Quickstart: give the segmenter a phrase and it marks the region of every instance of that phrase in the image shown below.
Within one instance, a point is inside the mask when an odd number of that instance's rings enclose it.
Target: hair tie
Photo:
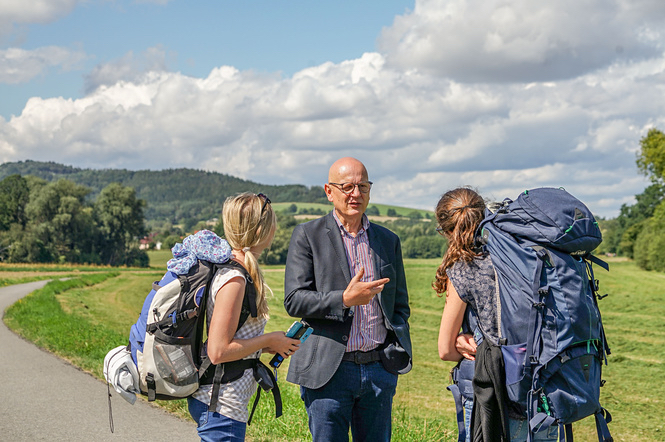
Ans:
[[[246,253],[250,251],[250,247],[244,247],[243,246],[242,250],[245,254]]]
[[[472,208],[472,206],[470,205],[467,205],[453,209],[456,210],[457,212],[457,210],[461,211],[468,208]]]

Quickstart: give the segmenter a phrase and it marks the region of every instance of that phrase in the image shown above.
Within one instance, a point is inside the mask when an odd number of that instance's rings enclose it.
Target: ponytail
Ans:
[[[446,192],[439,201],[436,208],[436,217],[441,231],[448,241],[448,247],[436,272],[436,278],[432,286],[439,295],[447,291],[449,279],[446,271],[453,266],[456,262],[461,260],[471,262],[477,254],[475,250],[475,234],[478,226],[484,215],[485,203],[478,193],[471,189],[463,187]]]
[[[243,250],[245,256],[243,265],[248,272],[255,286],[257,310],[260,317],[268,318],[267,294],[272,292],[266,283],[258,262],[253,253],[249,252],[250,248],[266,242],[273,233],[276,226],[276,216],[266,197],[250,193],[244,193],[234,197],[230,197],[225,201],[223,209],[223,221],[225,237],[234,250]]]

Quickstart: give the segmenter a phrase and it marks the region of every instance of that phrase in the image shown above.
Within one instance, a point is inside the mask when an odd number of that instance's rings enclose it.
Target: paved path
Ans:
[[[183,421],[139,399],[133,407],[112,390],[112,402],[115,433],[110,433],[106,384],[49,353],[20,338],[12,332],[0,320],[0,441],[154,441],[165,442],[198,441],[194,421]],[[0,288],[0,315],[4,314],[5,309],[20,298],[43,286],[46,282],[37,282]]]

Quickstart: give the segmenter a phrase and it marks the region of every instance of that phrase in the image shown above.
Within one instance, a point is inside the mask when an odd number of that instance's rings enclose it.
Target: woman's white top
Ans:
[[[241,422],[248,422],[248,404],[256,389],[257,384],[254,378],[252,369],[247,369],[241,378],[229,383],[221,384],[216,411],[222,415]],[[267,322],[266,318],[254,318],[250,316],[234,336],[235,339],[247,339],[262,335]],[[215,275],[211,289],[211,295],[208,301],[214,304],[218,291],[233,278],[239,276],[244,279],[243,273],[236,269],[228,268],[221,268]],[[209,405],[211,397],[212,385],[202,385],[191,397]],[[251,359],[260,357],[260,350],[243,359]]]

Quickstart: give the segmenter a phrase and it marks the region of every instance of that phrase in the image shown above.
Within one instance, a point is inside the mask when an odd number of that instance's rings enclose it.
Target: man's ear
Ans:
[[[331,202],[333,202],[332,192],[332,188],[328,184],[324,184],[324,192],[326,193],[327,199]]]

